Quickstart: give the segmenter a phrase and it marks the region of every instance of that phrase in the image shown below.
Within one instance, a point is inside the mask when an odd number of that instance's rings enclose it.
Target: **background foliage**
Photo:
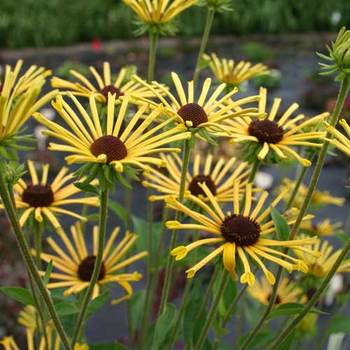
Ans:
[[[131,37],[133,29],[131,12],[118,0],[78,0],[74,1],[60,0],[0,0],[0,47],[13,48],[35,46],[67,45],[77,42],[91,41],[95,38],[107,40]],[[219,34],[273,33],[316,31],[328,31],[340,25],[350,25],[350,2],[345,0],[231,0],[234,11],[218,15],[214,24],[213,32]],[[205,16],[204,8],[192,8],[182,15],[178,24],[180,35],[190,36],[197,35],[201,33]],[[332,18],[337,17],[337,11],[343,15],[335,26],[332,22]]]

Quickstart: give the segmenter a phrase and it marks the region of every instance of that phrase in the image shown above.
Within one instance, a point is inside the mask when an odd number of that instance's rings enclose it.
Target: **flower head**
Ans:
[[[326,205],[332,205],[341,206],[344,204],[345,198],[333,196],[330,192],[326,191],[315,190],[312,195],[310,204],[312,208],[317,208],[322,207]],[[306,196],[308,189],[308,187],[303,184],[301,184],[295,197],[293,203],[293,207],[301,208]],[[282,183],[278,190],[281,191],[286,191],[286,194],[283,200],[288,203],[292,191],[295,186],[295,182],[290,179],[284,178]]]
[[[65,209],[66,206],[74,204],[82,204],[90,206],[98,206],[100,200],[95,196],[87,197],[75,196],[82,192],[74,185],[74,177],[73,173],[69,173],[69,168],[63,167],[52,181],[49,181],[49,164],[41,164],[41,178],[39,178],[34,162],[30,161],[27,162],[30,177],[30,181],[26,182],[22,177],[14,186],[14,195],[16,207],[21,212],[19,220],[20,225],[23,226],[31,216],[38,222],[42,222],[46,218],[55,228],[62,227],[57,217],[59,215],[67,215],[84,221],[87,219],[71,210]]]
[[[281,98],[275,98],[272,106],[270,112],[266,111],[267,93],[266,88],[260,88],[259,112],[267,116],[259,119],[243,118],[226,119],[224,123],[230,128],[233,143],[239,143],[246,147],[245,152],[250,160],[253,161],[257,158],[260,160],[270,160],[275,162],[281,160],[294,159],[304,166],[310,166],[311,162],[298,154],[293,148],[296,146],[319,147],[322,145],[314,141],[324,138],[324,132],[305,132],[304,129],[309,126],[323,121],[328,115],[328,113],[323,113],[300,123],[299,122],[305,118],[301,113],[292,118],[292,114],[298,109],[298,104],[294,103],[281,115],[278,113],[281,102]]]
[[[136,13],[140,20],[148,24],[158,25],[161,24],[165,24],[171,21],[179,14],[188,8],[194,5],[198,0],[157,0],[150,1],[144,0],[123,0],[124,4],[128,6]]]
[[[336,250],[326,241],[320,241],[312,246],[310,245],[306,248],[315,252],[320,252],[318,257],[308,254],[302,251],[293,249],[296,256],[303,260],[308,267],[308,273],[316,277],[320,278],[326,276],[333,266],[335,262],[341,253],[341,249]],[[340,272],[350,272],[350,259],[348,259],[343,261],[337,271]],[[303,239],[307,236],[301,235],[299,239]]]
[[[221,158],[216,162],[213,161],[213,155],[208,155],[202,158],[199,154],[195,154],[192,171],[188,170],[185,182],[185,191],[189,194],[196,196],[200,196],[204,201],[208,200],[199,184],[205,183],[218,202],[228,202],[232,199],[233,192],[232,182],[239,181],[242,190],[247,181],[250,171],[250,166],[246,163],[240,163],[234,158],[227,160]],[[170,195],[174,196],[178,196],[180,187],[180,183],[182,164],[182,160],[176,155],[168,155],[162,154],[161,157],[165,162],[166,172],[151,168],[144,172],[145,180],[142,185],[156,190],[159,194],[149,196],[150,201],[163,200]]]
[[[303,290],[295,283],[285,277],[279,282],[276,298],[275,305],[280,305],[288,303],[304,303],[307,301],[307,297],[303,294]],[[248,287],[248,292],[253,298],[257,300],[261,303],[265,305],[269,304],[273,289],[270,283],[264,278],[260,278],[262,279],[256,281],[255,285],[251,287]]]
[[[183,230],[200,230],[208,233],[213,237],[200,239],[187,245],[178,246],[170,253],[178,260],[183,259],[187,254],[199,246],[208,245],[219,245],[213,251],[195,265],[186,271],[188,278],[192,278],[198,271],[217,256],[222,255],[224,268],[234,276],[236,267],[236,260],[239,259],[243,265],[244,272],[240,277],[241,283],[246,283],[250,286],[254,285],[255,278],[250,266],[249,259],[253,260],[262,270],[266,278],[271,284],[275,284],[275,277],[262,260],[263,258],[282,266],[290,272],[296,270],[307,272],[307,267],[303,260],[292,257],[280,251],[275,247],[290,247],[318,256],[318,253],[304,247],[306,245],[311,245],[316,242],[315,238],[307,238],[299,240],[283,241],[266,238],[268,234],[275,232],[274,222],[268,219],[271,211],[282,199],[284,192],[274,199],[268,208],[263,208],[268,196],[266,191],[262,192],[254,208],[252,206],[252,184],[247,184],[244,195],[246,201],[241,209],[239,194],[239,185],[236,181],[234,184],[232,210],[225,213],[205,183],[199,184],[209,200],[209,204],[192,195],[187,196],[188,200],[194,202],[204,213],[189,208],[172,197],[168,198],[166,202],[169,207],[183,213],[196,223],[181,223],[177,221],[168,221],[166,225],[168,229]],[[287,218],[287,222],[291,224],[295,222],[294,218]]]
[[[342,226],[343,225],[339,222],[331,223],[330,219],[328,218],[318,222],[316,222],[311,219],[303,222],[300,226],[300,229],[311,235],[324,236],[330,236],[335,234]]]
[[[58,234],[63,244],[63,249],[50,237],[46,240],[55,254],[41,253],[41,259],[48,263],[52,260],[54,270],[60,271],[51,273],[50,277],[54,282],[50,281],[47,286],[49,289],[62,288],[66,288],[64,295],[69,295],[81,292],[89,286],[96,259],[99,234],[98,226],[94,226],[92,235],[93,239],[92,252],[89,253],[86,242],[86,238],[87,234],[83,232],[80,221],[71,227],[71,238],[63,230],[59,230]],[[103,254],[103,262],[98,279],[93,291],[93,299],[99,295],[101,286],[112,283],[117,283],[125,290],[126,295],[112,302],[115,303],[128,299],[134,293],[130,282],[139,281],[143,276],[137,272],[120,273],[121,270],[146,256],[148,252],[142,252],[122,260],[133,245],[138,236],[128,231],[117,245],[115,242],[121,228],[116,227],[112,232],[105,246]]]
[[[103,130],[95,98],[92,94],[89,98],[90,113],[89,114],[75,97],[69,93],[70,100],[78,110],[78,115],[62,97],[58,96],[53,106],[69,127],[65,128],[56,123],[48,120],[38,113],[33,116],[50,129],[42,133],[60,140],[63,144],[49,143],[49,150],[67,152],[72,154],[65,158],[68,164],[76,163],[81,164],[108,164],[114,167],[117,172],[123,172],[124,164],[144,168],[149,164],[162,165],[163,161],[153,155],[162,152],[172,152],[181,151],[177,148],[163,147],[164,145],[191,137],[190,133],[184,132],[184,128],[180,126],[170,128],[165,131],[161,131],[172,122],[171,118],[154,126],[153,123],[162,111],[159,107],[146,116],[147,105],[142,105],[127,123],[126,121],[129,102],[129,97],[125,97],[120,107],[117,117],[115,117],[115,97],[110,94],[108,96],[106,126]]]
[[[194,91],[194,82],[189,80],[186,92],[180,79],[176,73],[172,73],[172,78],[177,94],[177,98],[169,91],[164,89],[159,83],[153,82],[164,94],[162,95],[158,92],[148,83],[138,78],[136,80],[148,87],[158,98],[161,103],[163,103],[167,115],[173,116],[178,124],[186,126],[188,129],[196,131],[204,131],[212,133],[227,135],[226,129],[222,126],[222,122],[226,119],[240,116],[245,117],[256,114],[256,108],[242,108],[241,106],[251,102],[257,101],[258,96],[253,96],[240,99],[236,101],[232,101],[231,97],[238,91],[234,89],[220,97],[225,89],[226,84],[221,84],[209,95],[209,91],[212,83],[210,78],[206,79],[203,85],[199,96],[195,98]],[[147,101],[152,104],[156,105],[154,101]]]
[[[213,52],[210,56],[206,54],[202,57],[207,63],[208,61],[209,66],[216,78],[219,82],[228,84],[230,86],[238,86],[242,83],[258,76],[269,73],[268,67],[260,63],[258,64],[253,64],[249,62],[243,61],[236,62],[232,59],[220,58]]]
[[[90,65],[89,69],[95,80],[95,85],[85,76],[74,70],[70,70],[70,74],[77,80],[73,82],[56,77],[52,78],[51,83],[54,88],[59,88],[72,93],[76,96],[82,96],[88,98],[93,94],[98,102],[107,103],[108,95],[109,93],[114,96],[118,103],[123,96],[129,96],[131,102],[137,103],[139,98],[150,98],[154,97],[153,93],[148,89],[135,81],[127,79],[127,69],[123,68],[120,70],[115,79],[112,78],[112,74],[109,62],[103,62],[103,74],[99,74],[97,70]]]
[[[8,65],[5,68],[4,78],[0,83],[0,145],[5,147],[10,145],[10,139],[15,136],[23,125],[31,116],[35,112],[43,106],[57,94],[57,90],[52,91],[39,98],[43,86],[47,77],[52,72],[42,67],[32,66],[25,72],[21,76],[20,73],[23,62],[19,59],[14,68]]]

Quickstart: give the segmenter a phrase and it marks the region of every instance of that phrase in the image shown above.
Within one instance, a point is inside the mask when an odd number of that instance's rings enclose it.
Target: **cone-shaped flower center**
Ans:
[[[191,121],[193,125],[193,127],[196,127],[203,123],[208,122],[208,118],[206,113],[202,107],[196,103],[189,103],[179,108],[178,113],[185,122],[187,121]]]
[[[206,197],[206,195],[202,188],[199,185],[199,183],[205,183],[208,188],[214,196],[216,193],[216,186],[214,182],[209,175],[196,175],[192,180],[189,185],[188,189],[191,193],[192,195],[197,196],[201,195]]]
[[[51,205],[54,200],[54,195],[50,185],[28,185],[26,189],[23,191],[22,196],[22,201],[30,205],[30,207],[47,207]]]
[[[224,239],[228,242],[234,243],[238,246],[247,246],[254,245],[258,241],[260,234],[261,229],[259,225],[253,220],[248,217],[241,215],[237,215],[233,214],[233,215],[226,217],[221,226],[221,232]]]
[[[104,87],[100,90],[100,92],[107,100],[108,96],[108,93],[112,93],[110,94],[115,95],[115,98],[118,99],[119,97],[124,95],[124,93],[119,89],[113,85],[108,85]]]
[[[120,160],[124,159],[127,155],[127,149],[124,143],[118,138],[114,136],[110,135],[106,135],[97,139],[91,144],[90,149],[93,155],[98,156],[102,154],[106,154],[107,158],[107,163],[109,163],[116,160]]]
[[[255,120],[250,123],[248,130],[249,135],[256,137],[260,143],[265,143],[275,144],[281,141],[283,138],[284,131],[282,127],[277,124],[276,122],[268,120]]]
[[[84,259],[83,259],[79,265],[77,274],[80,280],[83,281],[89,282],[91,279],[93,272],[95,264],[96,258],[96,256],[92,255],[88,256]],[[98,281],[102,280],[105,277],[106,271],[104,264],[102,263],[101,269],[98,277]]]
[[[275,305],[277,305],[281,304],[282,300],[281,298],[277,293],[275,301]],[[270,302],[270,301],[272,294],[269,294],[267,297],[267,301]]]

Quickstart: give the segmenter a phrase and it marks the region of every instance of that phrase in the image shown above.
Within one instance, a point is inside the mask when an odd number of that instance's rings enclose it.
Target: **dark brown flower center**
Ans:
[[[276,122],[268,120],[255,120],[250,123],[248,130],[249,135],[256,137],[261,144],[265,142],[273,144],[280,142],[283,138],[284,131],[282,127],[277,124]]]
[[[97,256],[91,255],[82,260],[80,264],[79,263],[78,271],[77,273],[80,280],[83,281],[89,282],[91,279],[95,265],[96,257]],[[106,271],[104,264],[102,263],[101,269],[98,277],[98,281],[102,280],[105,277]]]
[[[233,214],[233,215],[226,217],[221,226],[221,232],[224,239],[228,242],[234,243],[238,246],[247,246],[254,245],[259,239],[261,230],[259,225],[253,220],[248,217],[241,215],[237,215]]]
[[[3,89],[3,85],[1,82],[0,84],[0,96],[1,94]]]
[[[277,305],[281,304],[282,301],[280,296],[277,294],[275,301],[275,305]],[[270,301],[272,294],[269,294],[267,297],[267,301],[270,302]]]
[[[309,288],[306,292],[307,299],[310,300],[312,298],[316,291],[316,288],[312,287],[313,288]]]
[[[32,185],[32,184],[27,186],[27,188],[23,191],[22,196],[22,201],[28,204],[32,207],[47,207],[51,205],[54,200],[54,195],[50,185]]]
[[[189,103],[179,108],[178,113],[185,122],[187,121],[191,121],[193,125],[193,127],[196,127],[203,123],[208,122],[208,118],[206,113],[202,107],[196,103]]]
[[[109,163],[116,160],[120,160],[124,159],[127,155],[127,149],[124,143],[118,138],[114,136],[110,135],[106,135],[101,137],[96,140],[91,144],[90,149],[93,155],[98,156],[102,154],[106,154],[107,158],[107,163]]]
[[[192,195],[197,196],[201,195],[206,197],[206,196],[203,190],[199,185],[201,183],[205,183],[208,188],[213,195],[217,194],[216,193],[216,186],[214,182],[209,175],[196,175],[192,180],[189,185],[188,189],[191,193]]]
[[[115,98],[118,99],[119,97],[124,95],[124,93],[119,89],[113,85],[108,85],[104,87],[100,90],[100,92],[107,100],[108,96],[108,93],[112,93],[110,94],[115,95]]]

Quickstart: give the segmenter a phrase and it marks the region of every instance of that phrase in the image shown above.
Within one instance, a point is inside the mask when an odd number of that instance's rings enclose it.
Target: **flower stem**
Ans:
[[[71,350],[68,339],[57,313],[50,295],[43,282],[36,267],[35,263],[31,255],[30,250],[18,221],[16,210],[12,202],[10,193],[9,193],[4,176],[5,168],[3,162],[0,162],[0,195],[6,212],[10,222],[18,244],[23,259],[28,273],[37,287],[47,308],[49,314],[53,322],[59,337],[63,345],[66,350]]]
[[[159,36],[157,30],[155,30],[151,29],[149,33],[150,46],[149,47],[149,54],[148,69],[147,78],[148,82],[150,82],[154,80],[154,75],[156,59],[156,54]]]
[[[100,194],[100,205],[99,228],[99,238],[96,259],[93,272],[91,278],[89,286],[84,295],[79,313],[77,319],[72,339],[72,347],[73,349],[79,337],[83,326],[86,314],[88,305],[95,286],[98,280],[103,261],[103,253],[105,242],[106,229],[108,210],[108,204],[109,192],[108,188],[104,188]]]
[[[291,208],[294,203],[294,201],[301,185],[304,178],[308,169],[307,167],[303,167],[301,168],[296,180],[292,193],[286,205],[285,211]]]
[[[194,345],[194,350],[199,350],[203,349],[203,347],[205,340],[206,340],[209,329],[216,315],[217,310],[219,303],[224,291],[228,281],[229,275],[226,271],[227,270],[223,270],[220,283],[218,289],[218,290],[214,298],[208,314],[208,316],[205,322],[200,334],[197,342],[195,346]]]
[[[257,157],[256,159],[252,165],[252,168],[250,174],[249,173],[248,183],[252,183],[254,180],[258,169],[261,163],[261,162]]]
[[[193,80],[195,84],[198,79],[199,74],[200,70],[200,63],[203,55],[206,49],[211,29],[212,26],[215,13],[215,9],[211,7],[208,7],[205,25],[203,34],[200,47],[198,54],[195,68],[194,73]]]
[[[173,257],[169,254],[167,259],[165,271],[165,275],[160,305],[159,314],[160,316],[164,312],[165,306],[168,300],[173,270],[174,265],[174,261]],[[186,177],[190,158],[191,146],[191,139],[189,139],[184,141],[183,153],[182,162],[182,166],[180,182],[179,197],[179,201],[183,203],[185,189]],[[171,236],[170,251],[174,248],[176,244],[177,232],[176,230],[173,230]],[[175,220],[179,219],[179,212],[177,211],[175,215]]]
[[[318,180],[324,164],[330,142],[329,139],[333,136],[328,132],[327,132],[314,169],[312,174],[307,193],[292,229],[287,240],[293,240],[297,234],[302,220],[308,209],[313,194],[318,182]],[[278,286],[282,273],[282,266],[279,266],[276,278],[276,280],[268,306],[255,327],[243,345],[241,349],[246,349],[247,347],[255,337],[263,326],[266,319],[272,309],[276,299]],[[337,99],[336,104],[329,123],[331,126],[335,127],[337,123],[350,87],[350,80],[346,77],[341,83],[341,84]],[[285,248],[283,253],[287,253],[289,248]]]
[[[339,267],[341,263],[346,256],[350,250],[350,239],[345,246],[329,272],[322,282],[320,286],[316,291],[312,297],[297,316],[279,332],[276,338],[272,343],[268,350],[278,349],[279,347],[287,338],[299,323],[307,314],[316,303],[323,293],[328,285],[330,281],[335,274]]]

